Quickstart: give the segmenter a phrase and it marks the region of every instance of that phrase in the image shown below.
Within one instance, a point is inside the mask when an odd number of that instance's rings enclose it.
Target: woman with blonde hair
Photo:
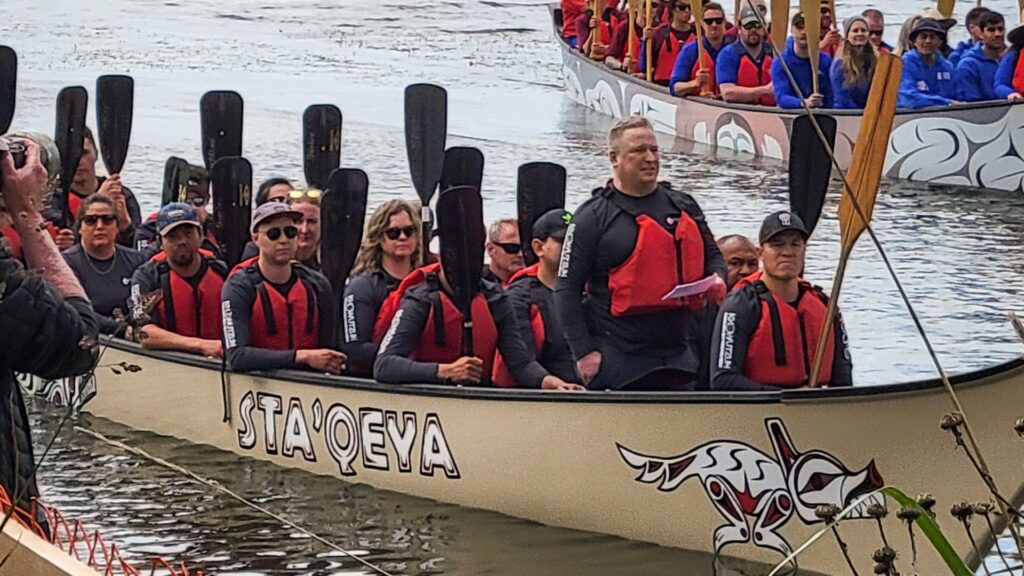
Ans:
[[[842,109],[864,109],[878,57],[874,46],[870,41],[868,25],[866,19],[860,15],[846,19],[845,26],[846,34],[840,55],[833,61],[830,72],[831,82],[833,90],[833,108]]]
[[[422,227],[417,206],[404,200],[391,200],[379,206],[370,218],[363,241],[343,297],[342,349],[348,356],[349,373],[370,376],[379,345],[373,341],[373,330],[381,305],[387,297],[418,264],[423,245],[421,237]]]
[[[287,202],[294,209],[302,213],[302,217],[297,224],[298,229],[297,244],[295,259],[311,269],[319,271],[321,267],[319,257],[321,242],[321,211],[320,207],[321,191],[317,189],[309,189],[305,190],[290,190]]]

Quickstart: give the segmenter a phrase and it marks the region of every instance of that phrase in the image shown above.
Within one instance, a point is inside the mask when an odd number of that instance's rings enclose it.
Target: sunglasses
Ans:
[[[111,224],[116,222],[117,218],[112,215],[86,215],[82,217],[82,223],[89,226],[94,226],[101,221],[105,224]]]
[[[825,15],[831,15],[832,12],[830,8],[824,7],[823,6],[820,10],[820,14]]]
[[[500,248],[507,254],[512,255],[519,254],[522,249],[522,245],[515,243],[507,243],[493,242],[494,245]]]
[[[1006,31],[1004,26],[996,26],[994,27],[987,27],[983,30],[988,33],[1002,32]]]
[[[703,20],[705,24],[710,25],[722,25],[725,21],[724,17],[717,17],[713,18],[706,18]]]
[[[208,199],[203,197],[194,197],[186,199],[186,203],[187,203],[194,207],[204,207],[208,203]]]
[[[298,231],[297,227],[293,226],[287,226],[283,227],[276,227],[265,230],[264,233],[270,241],[277,241],[283,233],[287,239],[292,239],[296,238]]]
[[[414,226],[409,226],[405,227],[395,227],[386,229],[384,233],[387,238],[391,240],[397,240],[402,236],[409,238],[413,238],[418,229]]]
[[[747,30],[761,29],[762,27],[759,21],[753,21],[745,24],[744,23],[742,27]]]
[[[882,36],[884,31],[880,29],[875,29],[877,30],[869,30],[869,35],[872,36],[876,36],[880,37]]]
[[[304,198],[315,199],[319,199],[322,195],[322,191],[318,189],[296,190],[294,189],[289,191],[288,196],[289,199],[296,200]]]

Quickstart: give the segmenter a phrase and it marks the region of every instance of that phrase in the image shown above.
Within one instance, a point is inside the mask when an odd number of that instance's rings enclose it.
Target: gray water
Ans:
[[[571,208],[608,177],[603,141],[610,120],[567,101],[560,86],[560,58],[544,4],[482,0],[356,2],[352,0],[224,0],[220,2],[134,0],[5,2],[0,41],[19,51],[20,77],[15,127],[52,130],[56,94],[62,86],[80,84],[91,89],[100,73],[130,73],[136,80],[134,131],[124,178],[149,212],[158,206],[164,160],[172,153],[200,163],[198,100],[207,89],[234,89],[245,97],[245,154],[254,166],[255,180],[282,174],[301,182],[301,114],[308,104],[330,102],[344,111],[343,165],[363,168],[371,178],[371,206],[394,197],[415,198],[408,176],[403,139],[403,87],[412,82],[433,82],[449,89],[449,145],[473,144],[486,154],[484,189],[486,218],[513,215],[516,166],[534,160],[556,161],[568,167]],[[257,463],[83,418],[86,423],[145,447],[253,497],[342,546],[365,550],[368,559],[402,574],[626,574],[691,574],[711,571],[707,557],[599,536],[548,528],[496,515],[416,500]],[[1020,307],[1024,262],[1022,251],[1024,198],[1017,194],[886,182],[875,210],[875,227],[948,372],[964,372],[1013,358],[1023,350],[1006,320],[1006,311]],[[46,497],[81,514],[137,555],[160,552],[218,574],[353,574],[362,569],[304,537],[156,467],[118,453],[66,430],[40,474]],[[934,369],[877,252],[864,238],[855,252],[841,296],[859,386],[933,377]],[[785,175],[779,164],[699,151],[689,144],[663,139],[663,177],[696,194],[716,234],[741,233],[754,237],[763,214],[786,206]],[[833,196],[809,252],[808,278],[828,288],[839,249]],[[928,3],[887,2],[888,40],[893,43],[902,19]],[[56,428],[56,412],[36,404],[38,444]],[[1004,0],[985,4],[1003,11],[1014,26],[1016,3]],[[868,6],[862,2],[839,2],[840,17]],[[960,14],[974,3],[960,2]]]

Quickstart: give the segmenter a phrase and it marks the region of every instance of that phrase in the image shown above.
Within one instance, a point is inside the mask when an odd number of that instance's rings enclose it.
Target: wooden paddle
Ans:
[[[518,170],[517,187],[517,220],[523,256],[526,266],[537,264],[537,258],[533,252],[531,244],[532,228],[537,218],[550,210],[564,207],[566,188],[566,169],[558,164],[546,162],[532,162],[520,166]]]
[[[447,93],[442,87],[429,84],[412,84],[405,89],[405,126],[406,148],[412,181],[421,203],[421,217],[423,225],[421,256],[425,263],[432,232],[430,202],[438,186],[444,161],[447,126]]]
[[[458,186],[443,190],[437,201],[438,224],[441,231],[441,265],[452,292],[452,299],[462,316],[462,356],[474,356],[473,337],[472,302],[479,291],[483,268],[485,236],[482,209],[482,202],[479,190],[471,186]]]
[[[101,154],[107,173],[111,175],[120,173],[125,163],[132,129],[134,84],[132,77],[125,75],[104,75],[97,78],[96,97],[97,133]]]
[[[694,17],[698,55],[699,71],[706,72],[705,61],[705,54],[703,24],[703,4],[702,0],[690,0],[691,12],[693,19]],[[707,96],[712,94],[706,87],[701,87],[700,92],[700,96]]]
[[[440,190],[461,186],[470,186],[480,191],[481,187],[484,164],[484,156],[480,150],[472,147],[451,147],[445,151],[440,181]]]
[[[250,163],[243,157],[226,157],[216,161],[211,170],[212,191],[214,210],[214,230],[229,268],[234,267],[241,259],[244,247],[251,237],[249,230],[251,218],[252,182],[252,169]]]
[[[819,89],[820,44],[821,0],[800,0],[800,9],[803,14],[808,41],[808,51],[810,63],[812,70],[812,92],[815,94],[820,94]]]
[[[331,284],[336,300],[340,302],[344,291],[346,281],[354,263],[362,242],[368,195],[368,179],[364,170],[346,168],[333,170],[327,181],[327,189],[321,200],[321,219],[322,223],[321,246],[321,270]]]
[[[185,202],[187,198],[187,193],[190,176],[190,166],[188,162],[181,158],[172,156],[165,162],[165,167],[161,200],[161,207],[173,202]]]
[[[625,68],[625,72],[630,73],[637,68],[637,57],[640,56],[636,53],[636,21],[641,5],[641,0],[628,0],[627,6],[628,16],[628,47],[627,56],[631,64]]]
[[[14,50],[7,46],[0,46],[0,134],[6,133],[10,127],[14,115],[16,100],[17,72],[17,56]]]
[[[955,7],[955,0],[937,0],[937,8],[939,12],[943,17],[948,19],[952,18]],[[1024,0],[1019,0],[1019,2],[1024,2]],[[979,0],[978,5],[980,5],[980,0]]]
[[[646,65],[645,76],[647,82],[653,82],[653,70],[652,61],[653,57],[652,50],[651,34],[652,26],[652,0],[645,0],[645,16],[644,37],[649,39],[645,41],[645,51]]]
[[[806,226],[809,233],[813,232],[820,217],[831,180],[832,165],[828,150],[834,148],[837,129],[837,123],[834,117],[816,113],[815,118],[826,137],[828,148],[823,145],[809,117],[804,115],[795,117],[791,128],[788,178],[790,210],[800,216]]]
[[[853,154],[853,158],[847,174],[848,189],[844,189],[839,208],[839,216],[841,235],[841,252],[826,316],[818,344],[809,381],[811,387],[817,387],[825,345],[828,340],[847,264],[857,239],[866,228],[872,216],[895,113],[903,62],[896,56],[887,53],[879,55]]]
[[[221,158],[242,156],[243,99],[236,91],[209,91],[202,96],[200,105],[201,113],[202,148],[204,163],[208,170]]]
[[[338,107],[328,104],[310,105],[305,111],[303,117],[303,164],[306,181],[309,187],[323,190],[327,186],[329,177],[340,165],[341,153],[342,113]]]
[[[83,152],[88,96],[86,89],[80,86],[63,88],[58,95],[57,104],[57,115],[55,135],[55,142],[61,156],[61,175],[56,201],[60,210],[59,227],[68,228],[75,222],[75,215],[71,214],[69,201],[73,179]]]
[[[784,51],[789,29],[789,0],[771,0],[771,35],[772,41],[778,53],[776,57]]]

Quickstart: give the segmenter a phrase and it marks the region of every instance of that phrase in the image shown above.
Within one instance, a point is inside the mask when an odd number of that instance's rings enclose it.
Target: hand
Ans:
[[[632,69],[633,63],[632,59],[627,55],[623,60],[621,69],[624,71],[628,71]]]
[[[217,340],[211,340],[199,339],[196,346],[196,352],[204,357],[217,358],[219,359],[223,357],[223,349],[221,341]]]
[[[804,101],[808,107],[815,108],[819,108],[823,106],[824,101],[822,95],[818,93],[814,93],[804,100]]]
[[[589,26],[591,30],[595,29],[598,25],[598,21],[597,17],[592,17],[589,22]]]
[[[54,240],[56,245],[59,250],[62,251],[66,250],[74,245],[77,241],[74,230],[68,229],[62,229],[57,232],[57,234]]]
[[[591,58],[595,60],[604,60],[607,52],[607,46],[596,42],[591,45]]]
[[[340,352],[329,349],[316,349],[312,350],[296,350],[296,364],[301,367],[307,367],[316,371],[334,374],[340,374],[345,369],[346,355]]]
[[[13,159],[9,153],[0,153],[0,174],[2,174],[2,192],[8,209],[13,217],[19,212],[31,211],[37,213],[42,211],[41,202],[47,191],[47,172],[40,160],[40,152],[37,144],[29,140],[22,140],[26,147],[26,157],[24,166],[20,169],[16,168]]]
[[[600,368],[602,360],[601,352],[595,350],[580,358],[576,363],[577,372],[580,376],[584,384],[589,384],[597,374]]]
[[[641,39],[644,41],[650,41],[653,35],[652,32],[653,28],[644,28]]]
[[[127,209],[125,196],[119,174],[114,174],[105,179],[97,192],[107,196],[114,202],[116,211],[118,216],[118,226],[120,232],[131,228],[131,219]]]
[[[819,46],[821,50],[827,50],[834,46],[838,46],[842,39],[842,38],[838,30],[832,29],[827,32],[824,38],[820,41]]]
[[[694,78],[702,90],[709,88],[710,82],[710,72],[706,70],[698,70]]]
[[[464,356],[452,363],[438,365],[438,378],[445,382],[450,382],[461,385],[475,385],[480,383],[482,379],[483,362],[480,358]]]
[[[568,383],[557,377],[552,375],[548,375],[543,379],[541,388],[547,390],[574,391],[583,391],[586,389],[578,384]]]
[[[1024,98],[1019,92],[1012,92],[1007,98],[1008,101],[1016,101],[1020,100]]]

